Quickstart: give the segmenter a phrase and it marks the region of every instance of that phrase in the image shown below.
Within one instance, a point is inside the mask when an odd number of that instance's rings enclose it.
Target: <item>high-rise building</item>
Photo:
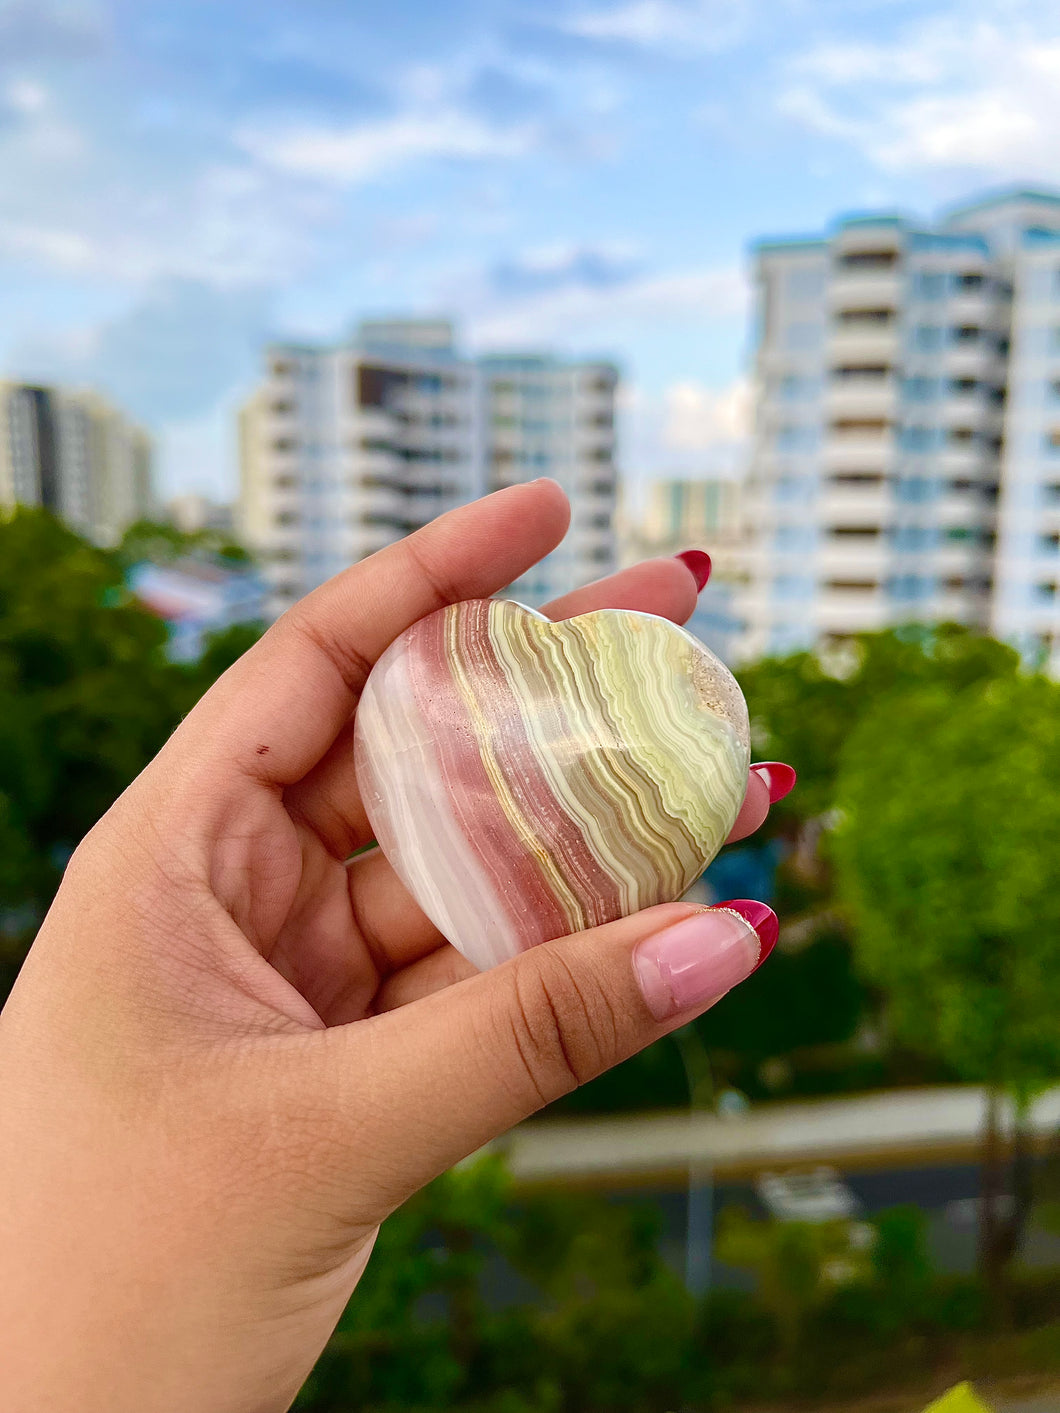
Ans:
[[[0,506],[19,504],[49,508],[72,527],[102,545],[115,543],[129,524],[152,513],[151,445],[146,433],[135,426],[98,394],[0,381]]]
[[[570,531],[561,545],[511,587],[511,596],[536,607],[587,582],[611,573],[617,567],[615,435],[614,410],[617,370],[607,363],[565,363],[549,357],[495,356],[479,361],[486,411],[487,486],[491,490],[544,476],[554,478],[567,493],[573,510]]]
[[[905,621],[955,621],[990,629],[1033,655],[1052,654],[1060,643],[1060,294],[1060,195],[1011,191],[962,207],[931,226],[890,214],[848,217],[821,238],[760,242],[755,251],[759,298],[754,449],[748,478],[749,584],[741,603],[740,656],[786,651]]]
[[[699,596],[692,619],[687,624],[690,631],[723,659],[730,662],[743,633],[736,606],[745,578],[745,527],[743,511],[743,482],[733,479],[671,479],[650,480],[639,495],[624,492],[619,520],[622,564],[631,565],[644,559],[673,556],[688,548],[708,551],[712,561],[711,579]]]
[[[242,411],[240,529],[245,540],[261,559],[269,586],[269,613],[273,617],[329,576],[486,491],[543,475],[554,475],[570,493],[575,509],[570,546],[549,557],[544,568],[513,586],[513,594],[536,604],[614,566],[613,400],[616,375],[608,365],[582,365],[529,357],[471,360],[458,353],[447,321],[388,320],[362,323],[352,344],[336,347],[280,345],[268,349],[266,379]]]

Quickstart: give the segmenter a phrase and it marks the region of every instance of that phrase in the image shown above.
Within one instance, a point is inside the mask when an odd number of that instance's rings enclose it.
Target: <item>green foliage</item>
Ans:
[[[844,744],[862,716],[893,694],[933,684],[953,698],[980,683],[1010,678],[1018,674],[1019,656],[1010,647],[956,625],[914,626],[861,636],[829,661],[807,652],[780,658],[768,658],[741,670],[738,677],[750,707],[754,748],[759,757],[789,760],[799,772],[799,787],[777,811],[810,818],[822,815],[834,805],[838,767]]]
[[[818,1223],[755,1220],[743,1208],[731,1207],[724,1210],[717,1231],[716,1250],[720,1260],[735,1267],[748,1268],[756,1273],[760,1301],[776,1320],[784,1350],[790,1355],[797,1347],[807,1316],[822,1303],[838,1281],[852,1281],[863,1271],[864,1255],[853,1247],[851,1223],[841,1220]]]
[[[186,557],[226,561],[233,566],[250,564],[251,558],[245,548],[234,542],[226,532],[209,528],[191,532],[182,531],[169,523],[140,520],[127,528],[117,550],[118,557],[125,567],[144,561],[160,564],[169,564]]]
[[[861,721],[844,750],[838,796],[843,821],[834,843],[842,894],[857,921],[859,955],[868,975],[885,989],[894,1030],[912,1043],[940,1054],[963,1077],[1028,1092],[1060,1075],[1060,1032],[1056,1025],[1056,998],[1060,991],[1060,860],[1046,842],[1055,830],[1055,801],[1060,790],[1060,687],[1046,679],[1015,676],[968,688],[957,706],[951,693],[928,687],[882,702]]]
[[[125,588],[123,556],[94,547],[42,511],[19,509],[0,520],[0,766],[0,1001],[7,992],[33,931],[50,902],[66,862],[76,844],[157,751],[197,699],[261,631],[253,625],[230,629],[211,640],[200,662],[181,666],[166,659],[166,625],[142,608]]]

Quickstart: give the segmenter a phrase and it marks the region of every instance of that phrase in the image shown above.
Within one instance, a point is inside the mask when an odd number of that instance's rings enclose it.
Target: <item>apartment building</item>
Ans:
[[[490,490],[547,475],[560,483],[571,501],[572,517],[569,533],[561,545],[510,588],[511,597],[536,607],[593,579],[612,573],[617,568],[615,433],[614,409],[617,371],[607,363],[565,363],[550,357],[515,356],[484,357],[479,364],[485,408],[487,485]]]
[[[758,310],[755,438],[747,486],[748,586],[741,598],[738,657],[788,651],[907,621],[954,621],[982,627],[1017,642],[1028,655],[1052,654],[1060,621],[1055,584],[1060,536],[1060,415],[1060,303],[1060,196],[1044,192],[1007,192],[958,208],[932,227],[892,214],[847,217],[821,238],[761,242],[755,252]]]
[[[269,589],[268,612],[273,618],[318,583],[451,509],[492,489],[545,475],[555,476],[571,494],[575,510],[570,540],[538,570],[512,586],[511,594],[536,605],[614,566],[614,370],[605,364],[569,364],[546,357],[512,356],[472,360],[456,350],[451,324],[441,320],[394,320],[363,322],[351,344],[338,347],[276,346],[268,350],[266,378],[241,413],[240,530],[262,561]]]
[[[127,525],[152,514],[151,445],[148,436],[98,394],[9,382],[0,382],[0,506],[26,505],[47,507],[77,531],[102,545],[116,544]]]
[[[734,479],[702,478],[653,479],[635,493],[632,489],[622,494],[619,521],[621,563],[628,566],[645,559],[672,556],[688,548],[704,549],[712,558],[712,573],[708,584],[700,595],[688,629],[726,662],[731,662],[744,633],[737,609],[746,579],[746,530],[743,482]]]

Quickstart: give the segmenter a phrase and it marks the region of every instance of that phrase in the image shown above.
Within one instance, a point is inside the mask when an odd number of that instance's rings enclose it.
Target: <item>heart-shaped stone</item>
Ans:
[[[492,966],[535,944],[622,917],[647,906],[679,898],[718,852],[735,820],[745,794],[749,756],[748,715],[740,689],[726,667],[690,634],[665,619],[626,610],[602,610],[558,623],[512,601],[480,600],[449,606],[410,627],[386,650],[370,674],[356,713],[355,754],[358,785],[377,841],[404,884],[443,934],[479,968]]]

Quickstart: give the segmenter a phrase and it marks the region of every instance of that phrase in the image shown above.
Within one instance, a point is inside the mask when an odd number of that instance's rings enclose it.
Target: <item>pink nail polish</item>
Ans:
[[[711,576],[712,564],[710,556],[702,550],[692,549],[678,553],[675,557],[684,563],[692,574],[696,582],[697,592],[702,591]]]
[[[797,774],[793,767],[783,762],[759,762],[749,768],[763,780],[769,791],[770,804],[774,804],[786,797],[794,787],[797,780]]]
[[[684,1013],[700,1012],[754,972],[775,945],[778,927],[774,913],[763,904],[740,900],[697,912],[637,945],[632,956],[639,987],[652,1014],[661,1022]],[[755,925],[756,918],[765,930],[764,937]],[[772,919],[772,940],[766,942],[771,930],[768,919]]]

